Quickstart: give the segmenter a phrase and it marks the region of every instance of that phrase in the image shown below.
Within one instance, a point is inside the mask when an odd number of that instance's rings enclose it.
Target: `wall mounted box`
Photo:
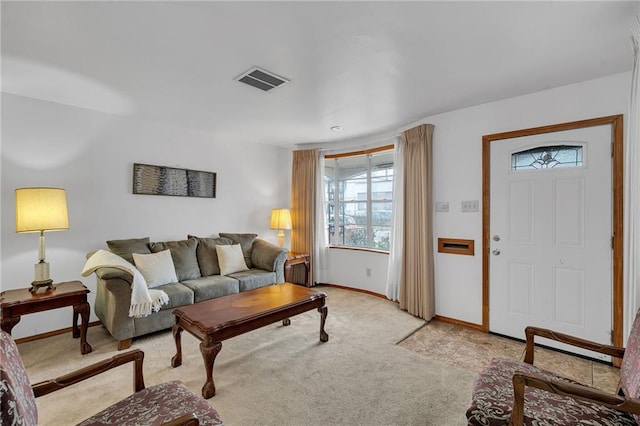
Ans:
[[[438,252],[443,253],[466,255],[474,256],[474,240],[462,239],[442,238],[438,238]]]

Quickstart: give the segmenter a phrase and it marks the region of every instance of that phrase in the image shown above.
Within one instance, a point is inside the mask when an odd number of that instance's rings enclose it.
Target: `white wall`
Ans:
[[[319,266],[319,282],[340,285],[352,288],[361,289],[384,295],[385,291],[388,268],[388,254],[358,250],[334,248],[329,249],[326,265]]]
[[[56,281],[81,280],[93,293],[88,296],[92,307],[91,321],[98,320],[93,313],[95,277],[80,277],[87,252],[106,247],[105,240],[148,236],[154,241],[185,239],[188,233],[203,236],[215,235],[219,232],[253,232],[272,242],[277,242],[276,231],[269,229],[270,212],[273,207],[289,206],[290,194],[291,152],[285,149],[257,144],[228,144],[213,135],[8,94],[2,94],[1,197],[1,290],[28,287],[33,278],[33,264],[37,262],[38,234],[15,234],[14,189],[19,187],[48,186],[65,188],[67,192],[70,227],[68,231],[46,233],[46,256],[51,266],[51,277]],[[132,195],[132,170],[134,162],[217,172],[217,197],[213,199],[140,195]],[[71,307],[49,312],[24,316],[12,333],[17,338],[71,326]]]
[[[87,252],[102,247],[107,239],[149,236],[156,241],[184,238],[187,233],[211,235],[221,232],[254,232],[271,241],[276,242],[276,231],[267,229],[271,207],[289,205],[290,189],[291,153],[287,150],[255,144],[229,146],[212,135],[6,94],[2,94],[1,230],[1,286],[3,290],[28,286],[33,279],[33,265],[37,259],[37,234],[15,234],[13,190],[18,187],[43,185],[65,187],[67,191],[71,230],[47,234],[47,258],[51,265],[53,279],[58,281],[79,279],[95,292],[95,277],[82,278],[80,274]],[[429,117],[385,135],[379,135],[369,140],[388,141],[393,134],[421,123],[434,123],[434,200],[450,202],[450,213],[434,213],[434,236],[475,239],[476,257],[436,254],[436,313],[440,315],[472,323],[481,323],[481,213],[460,213],[460,200],[481,200],[481,143],[482,135],[627,112],[630,72]],[[131,195],[132,162],[206,170],[218,172],[218,194],[216,199]],[[321,281],[385,294],[388,255],[350,250],[333,249],[320,273]],[[13,331],[16,338],[70,326],[71,309],[64,308],[52,312],[25,316]],[[352,141],[362,146],[362,140]]]
[[[421,123],[434,124],[434,200],[449,202],[449,213],[434,213],[434,239],[442,237],[474,239],[476,248],[476,256],[468,256],[436,253],[435,263],[436,295],[436,314],[476,324],[482,322],[482,260],[480,251],[482,242],[482,135],[617,114],[627,114],[630,88],[631,73],[624,73],[589,81],[428,117],[398,130],[403,130]],[[327,268],[321,268],[321,281],[368,290],[384,294],[387,270],[386,256],[375,253],[333,249],[330,253]],[[460,201],[479,200],[479,213],[460,213]],[[370,138],[380,141],[390,140],[392,133]],[[366,268],[376,272],[371,278],[364,277]],[[363,139],[356,141],[362,146]],[[343,146],[349,146],[348,140]]]

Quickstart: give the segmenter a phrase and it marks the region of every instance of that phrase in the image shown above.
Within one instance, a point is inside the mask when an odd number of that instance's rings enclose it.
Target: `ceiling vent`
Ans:
[[[267,91],[282,86],[290,81],[273,73],[257,67],[252,67],[234,79],[264,91]]]

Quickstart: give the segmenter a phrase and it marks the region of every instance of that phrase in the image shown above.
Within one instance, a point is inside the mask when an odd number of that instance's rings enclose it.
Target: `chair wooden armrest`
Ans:
[[[188,413],[190,414],[185,414],[179,417],[168,422],[164,422],[162,426],[199,426],[199,421],[197,417],[194,413]]]
[[[640,399],[630,398],[609,393],[583,385],[557,380],[550,380],[537,373],[515,372],[513,376],[513,383],[514,397],[512,413],[509,426],[522,426],[524,422],[524,398],[525,386],[529,386],[553,393],[590,402],[617,410],[635,414],[640,414]]]
[[[32,385],[32,387],[35,397],[42,396],[61,389],[97,375],[111,369],[129,362],[134,362],[134,375],[133,379],[134,393],[139,391],[145,388],[143,373],[143,364],[144,354],[141,350],[137,349],[128,352],[116,355],[111,358],[98,362],[57,378],[45,381]]]
[[[542,328],[529,326],[525,328],[526,342],[526,349],[524,361],[529,364],[533,364],[534,360],[534,336],[538,336],[554,340],[563,343],[615,357],[622,359],[625,349],[620,347],[606,345],[590,341],[569,335]]]

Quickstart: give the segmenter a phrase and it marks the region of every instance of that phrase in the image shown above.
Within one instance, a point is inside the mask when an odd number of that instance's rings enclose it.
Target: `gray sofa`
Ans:
[[[132,239],[107,241],[108,249],[134,264],[132,253],[149,254],[169,249],[179,282],[166,284],[155,288],[163,290],[169,297],[169,303],[162,306],[161,310],[145,317],[135,318],[129,316],[129,307],[131,303],[131,293],[132,275],[120,269],[105,267],[96,269],[97,285],[95,305],[95,313],[112,336],[119,341],[118,349],[122,350],[130,347],[134,337],[165,329],[171,328],[175,321],[171,311],[175,308],[209,299],[284,282],[284,266],[287,250],[258,238],[256,234],[220,233],[220,238],[202,238],[190,235],[186,240],[162,242],[150,242],[149,237]],[[215,246],[240,243],[245,262],[249,270],[221,276]]]

